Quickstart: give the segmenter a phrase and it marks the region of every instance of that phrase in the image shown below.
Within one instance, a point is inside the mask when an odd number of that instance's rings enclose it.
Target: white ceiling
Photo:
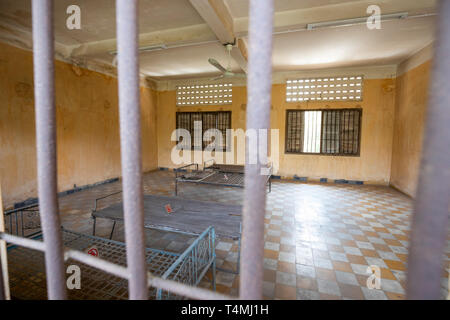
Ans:
[[[305,24],[311,22],[366,16],[364,9],[370,4],[379,4],[383,9],[382,13],[391,12],[407,11],[413,14],[429,14],[435,11],[435,0],[300,0],[275,0],[276,21],[276,31],[291,29],[303,31],[278,34],[274,34],[273,71],[286,71],[350,66],[397,64],[433,41],[434,35],[435,16],[383,22],[381,30],[370,30],[363,25],[305,31]],[[189,45],[165,50],[141,53],[140,60],[141,72],[153,78],[167,79],[217,75],[216,69],[207,63],[208,58],[213,57],[223,65],[227,66],[227,55],[210,27],[191,4],[189,0],[140,0],[139,16],[140,36],[149,44],[165,43],[169,46]],[[115,0],[55,0],[55,41],[67,50],[69,58],[75,56],[111,64],[114,58],[109,52],[115,49]],[[5,41],[17,45],[18,41],[12,41],[14,30],[31,31],[31,0],[0,0],[0,41]],[[235,32],[246,40],[248,8],[248,0],[222,0],[229,11],[234,24]],[[67,5],[78,4],[82,12],[82,30],[68,30],[65,26]],[[232,60],[231,65],[233,71],[240,71],[239,64]]]
[[[178,78],[184,75],[189,75],[195,77],[200,76],[217,75],[217,69],[208,63],[208,58],[213,57],[226,68],[228,64],[228,57],[226,52],[221,44],[217,43],[164,50],[141,54],[140,58],[141,70],[143,73],[155,78],[159,77]],[[232,71],[239,72],[239,66],[232,59],[230,59]]]
[[[54,16],[55,36],[57,41],[65,45],[75,45],[88,42],[100,41],[115,38],[116,33],[115,14],[115,0],[54,0]],[[176,28],[205,23],[200,16],[187,0],[139,0],[139,27],[140,33],[145,33],[174,28]],[[26,29],[31,29],[31,0],[0,0],[0,19],[8,20]],[[79,5],[81,10],[81,30],[70,30],[66,28],[66,20],[68,16],[66,13],[66,8],[73,4]]]
[[[274,5],[275,12],[289,11],[294,10],[313,8],[317,7],[328,6],[342,3],[347,2],[360,2],[360,0],[275,0]],[[225,0],[234,18],[246,17],[248,16],[249,6],[249,0]]]
[[[275,35],[274,40],[273,62],[275,71],[290,71],[302,69],[314,69],[326,67],[336,67],[369,65],[398,64],[411,54],[424,47],[433,41],[434,17],[426,17],[408,20],[388,21],[382,22],[382,29],[369,31],[365,25],[358,25],[347,27],[340,27]]]

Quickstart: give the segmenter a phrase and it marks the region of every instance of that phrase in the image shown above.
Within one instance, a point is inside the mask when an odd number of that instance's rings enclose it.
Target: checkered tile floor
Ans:
[[[388,187],[326,184],[309,184],[275,180],[268,198],[265,220],[264,298],[269,299],[404,299],[409,225],[412,203],[411,199]],[[90,212],[93,208],[95,198],[121,190],[121,182],[116,182],[69,195],[60,199],[63,225],[68,229],[88,233],[92,233],[92,222]],[[193,199],[242,204],[242,189],[206,186],[185,183],[179,187],[179,196]],[[167,232],[147,230],[147,246],[173,251],[183,251],[193,239]],[[173,195],[173,172],[155,171],[144,176],[144,193]],[[217,243],[217,265],[226,268],[236,268],[238,243],[222,240]],[[217,291],[233,295],[238,295],[239,277],[229,273],[217,272]],[[381,272],[381,290],[368,289],[367,282],[370,275],[367,270],[370,266],[377,266]],[[450,265],[450,240],[449,236],[442,277],[442,298],[448,297],[448,269]],[[109,237],[111,222],[99,221],[97,231],[100,236]],[[121,195],[102,200],[100,207],[121,201]],[[123,241],[123,227],[119,226],[114,233],[114,239]],[[207,282],[200,285],[208,286]]]

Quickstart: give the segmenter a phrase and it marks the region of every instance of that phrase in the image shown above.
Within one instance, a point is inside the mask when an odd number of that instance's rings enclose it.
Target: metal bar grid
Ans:
[[[245,168],[243,166],[235,165],[220,165],[214,164],[207,167],[206,165],[210,160],[204,162],[204,169],[201,171],[198,170],[198,164],[192,164],[175,169],[175,195],[178,195],[178,183],[189,183],[210,185],[226,187],[230,187],[245,188],[245,176],[244,172],[240,172]],[[271,187],[272,167],[270,164],[269,169],[269,174],[265,175],[266,180],[266,184],[269,188],[269,192],[271,192]],[[177,173],[182,172],[182,168],[187,168],[196,165],[196,170],[180,175]]]
[[[197,182],[200,183],[211,184],[227,186],[239,187],[243,188],[244,186],[244,174],[240,173],[232,173],[216,172],[212,175],[210,175],[199,181]]]
[[[41,225],[39,213],[39,204],[34,204],[20,208],[9,210],[4,213],[5,232],[16,235],[24,237],[31,237],[35,234],[41,231]]]
[[[448,78],[450,71],[450,60],[448,54],[450,50],[450,0],[440,0],[437,12],[440,13],[437,26],[437,37],[435,45],[435,54],[428,108],[423,148],[423,154],[414,214],[412,222],[411,239],[408,262],[407,289],[407,299],[440,299],[440,279],[449,221],[450,164],[450,114],[448,106],[449,97]]]
[[[201,234],[189,247],[185,252],[181,254],[175,262],[167,270],[162,276],[163,279],[168,279],[193,286],[197,286],[210,267],[212,267],[212,277],[213,289],[215,292],[215,274],[216,268],[215,239],[216,235],[214,229],[210,227]],[[157,299],[162,299],[162,296],[169,300],[175,296],[168,291],[164,291],[158,288]]]
[[[218,238],[230,239],[238,242],[238,264],[235,270],[217,268],[218,270],[235,274],[239,274],[241,227],[240,216],[242,209],[240,206],[220,204],[213,202],[206,202],[172,197],[149,195],[144,196],[144,228],[173,232],[180,234],[197,236],[201,234],[206,227],[214,226],[214,232]],[[123,213],[121,204],[119,203],[100,210],[94,210],[91,215],[94,220],[94,228],[98,218],[107,219],[114,222],[113,229],[117,222],[123,222]],[[167,204],[171,205],[174,215],[167,215],[165,208]],[[104,199],[109,196],[104,196],[98,199]],[[95,235],[95,227],[92,234]]]
[[[215,257],[214,242],[214,228],[207,228],[195,241],[192,245],[181,254],[174,253],[161,250],[146,248],[146,259],[148,271],[154,276],[158,276],[191,285],[196,286],[203,278],[207,270],[212,267],[212,277],[213,287],[215,287]],[[13,245],[8,248],[11,279],[10,281],[13,297],[20,299],[43,299],[47,298],[45,282],[44,259],[42,252],[37,250],[38,246],[31,249]],[[82,290],[69,290],[68,299],[126,299],[128,296],[127,281],[119,276],[109,274],[95,267],[83,263],[77,264],[75,260],[68,258],[66,262],[66,267],[73,264],[80,266],[82,278],[81,282]],[[101,259],[120,266],[126,266],[126,251],[125,244],[115,241],[77,233],[67,230],[63,230],[64,245],[68,248],[82,252],[94,247],[98,250]],[[159,298],[169,299],[182,298],[178,295],[165,294]],[[156,297],[157,288],[149,288],[150,297]],[[188,264],[193,265],[189,273],[182,267]],[[41,234],[34,239],[43,238]]]
[[[285,153],[290,154],[318,155],[337,156],[360,156],[360,150],[361,121],[362,113],[362,109],[356,108],[351,109],[319,109],[297,110],[286,110],[286,117]],[[320,151],[316,152],[312,148],[317,142],[318,137],[320,140]],[[305,132],[305,121],[309,121],[312,132]],[[317,112],[321,112],[321,121],[319,121]],[[314,132],[320,132],[320,137],[315,136]],[[309,118],[305,117],[309,114],[313,115]],[[306,139],[303,138],[306,134]]]
[[[214,163],[214,164],[208,167],[204,166],[204,168],[209,169],[213,169],[222,173],[241,173],[243,174],[245,170],[245,166],[241,165],[236,165],[218,164]]]
[[[176,178],[175,183],[176,186],[175,191],[176,189],[175,195],[179,194],[178,193],[178,183],[187,183],[202,184],[219,186],[226,187],[230,187],[245,188],[244,180],[245,182],[244,174],[236,173],[231,173],[225,174],[221,172],[214,172],[212,173],[202,174],[197,175],[185,178],[181,177]],[[267,180],[265,184],[269,186],[269,193],[271,190],[271,176],[267,176]]]
[[[206,148],[212,141],[211,136],[205,136],[205,132],[209,129],[217,129],[221,131],[222,135],[222,146],[216,146],[218,150],[227,150],[226,130],[231,129],[231,111],[204,111],[200,112],[176,112],[176,129],[183,129],[188,130],[191,136],[190,147],[192,151],[199,147],[202,149]],[[201,121],[202,125],[201,136],[194,140],[196,138],[194,134],[194,121]],[[184,149],[189,149],[188,142],[187,140],[185,145],[184,140],[182,145]],[[203,136],[207,140],[203,141]]]
[[[147,287],[161,288],[172,293],[196,299],[219,299],[217,300],[233,299],[233,298],[203,289],[189,286],[169,280],[156,277],[151,273],[147,272],[148,281],[147,282]],[[80,262],[84,265],[92,267],[100,270],[118,278],[128,280],[130,276],[129,270],[125,267],[121,265],[113,263],[104,259],[92,256],[78,250],[70,249],[66,248],[64,252],[64,260],[68,261],[69,259]],[[0,231],[0,241],[4,241],[10,244],[9,250],[20,247],[27,249],[35,250],[41,252],[45,252],[45,247],[44,242],[5,233]],[[154,256],[161,253],[176,256],[176,254],[155,249],[151,249],[152,253],[149,258],[154,260]],[[83,235],[80,236],[86,239],[100,239],[100,241],[105,241],[105,239]],[[108,243],[117,244],[124,246],[124,244],[110,240],[106,240]],[[159,266],[161,261],[152,261]],[[213,271],[213,286],[215,283],[215,276]],[[43,234],[39,234],[34,238],[39,238]],[[0,220],[4,219],[2,214]],[[2,259],[3,263],[7,259]],[[154,270],[158,270],[157,266]],[[203,277],[205,272],[202,272]],[[46,273],[41,272],[42,275]]]
[[[144,228],[172,231],[189,235],[199,235],[206,229],[211,226],[215,227],[215,232],[219,237],[237,240],[240,236],[240,228],[242,207],[238,205],[223,204],[215,202],[209,202],[186,199],[178,197],[173,197],[150,195],[144,197]],[[96,221],[98,218],[107,219],[116,222],[123,222],[123,210],[121,202],[96,211],[93,211],[91,215]],[[166,212],[166,204],[170,204],[172,211],[171,215]]]

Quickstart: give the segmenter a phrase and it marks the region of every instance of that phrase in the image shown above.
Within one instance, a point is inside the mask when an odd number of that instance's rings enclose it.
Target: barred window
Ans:
[[[286,119],[285,153],[310,154],[316,154],[340,156],[358,156],[360,153],[360,142],[362,109],[328,109],[324,110],[287,110]]]
[[[214,142],[217,143],[216,150],[225,150],[227,146],[226,143],[226,139],[227,129],[231,129],[231,111],[221,111],[217,112],[176,112],[176,129],[185,129],[190,133],[191,141],[186,141],[181,145],[185,149],[193,149],[195,148],[204,150],[209,145]],[[210,129],[216,129],[220,131],[222,135],[222,145],[219,144],[219,141],[215,141],[213,134],[207,131]],[[194,132],[196,124],[198,126],[200,135],[195,136]]]

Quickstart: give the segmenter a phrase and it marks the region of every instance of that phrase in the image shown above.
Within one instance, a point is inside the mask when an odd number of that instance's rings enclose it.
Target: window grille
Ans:
[[[206,132],[210,129],[216,129],[220,131],[222,135],[222,144],[221,146],[217,140],[216,150],[226,150],[227,147],[226,140],[227,129],[231,129],[231,111],[221,111],[217,112],[176,112],[176,129],[186,129],[191,134],[191,141],[181,141],[182,143],[179,148],[195,150],[195,148],[204,150],[209,145],[214,142],[214,138],[211,132]],[[197,137],[194,133],[195,127],[195,122],[198,122],[199,128],[199,133]]]
[[[313,154],[351,156],[359,156],[360,148],[361,120],[362,113],[362,109],[346,109],[328,110],[288,110],[286,117],[286,139],[285,144],[286,153]]]
[[[292,79],[286,81],[286,102],[293,102],[316,101],[361,101],[363,96],[363,76],[346,76],[342,77],[330,77],[314,78]]]
[[[189,85],[177,86],[176,91],[177,106],[207,105],[227,105],[232,103],[232,83],[225,83],[223,84],[207,84]]]

